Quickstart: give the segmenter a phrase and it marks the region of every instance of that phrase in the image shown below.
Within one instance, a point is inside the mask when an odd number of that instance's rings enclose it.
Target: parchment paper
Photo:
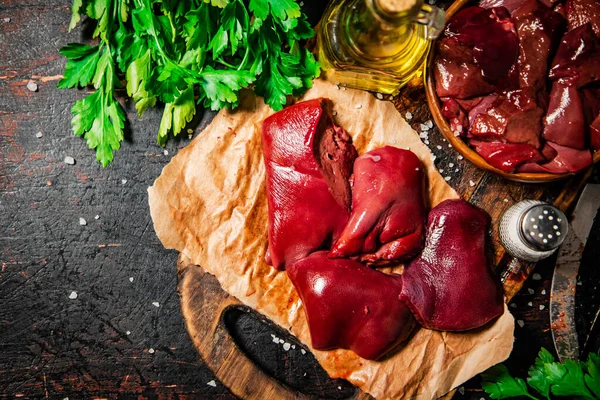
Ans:
[[[260,124],[273,111],[251,93],[245,93],[237,111],[222,110],[208,127],[174,157],[152,187],[148,188],[150,208],[156,232],[165,247],[177,250],[217,278],[224,289],[244,303],[252,307],[292,333],[303,343],[310,346],[310,336],[300,300],[285,272],[278,272],[263,262],[267,243],[267,207],[264,169],[261,146]],[[507,358],[513,346],[514,321],[507,309],[503,316],[485,328],[464,333],[450,333],[419,329],[409,342],[382,361],[366,361],[348,350],[312,351],[330,377],[342,377],[377,398],[432,399],[441,396],[483,370]],[[444,199],[457,197],[456,193],[437,172],[431,159],[431,153],[390,102],[378,100],[368,93],[349,89],[339,90],[329,83],[318,80],[302,99],[326,97],[333,101],[337,122],[351,134],[359,154],[387,144],[409,149],[419,156],[427,169],[430,205],[434,206]]]

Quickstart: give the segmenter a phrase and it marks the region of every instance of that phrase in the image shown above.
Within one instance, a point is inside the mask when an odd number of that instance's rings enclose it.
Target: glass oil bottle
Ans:
[[[355,88],[389,94],[396,94],[403,85],[424,73],[425,62],[433,39],[439,35],[445,24],[445,12],[437,7],[425,5],[422,0],[334,0],[326,10],[321,22],[318,38],[319,60],[329,81]]]

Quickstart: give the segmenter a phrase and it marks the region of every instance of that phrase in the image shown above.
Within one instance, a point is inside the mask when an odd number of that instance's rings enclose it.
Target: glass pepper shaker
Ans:
[[[319,60],[329,80],[346,86],[388,94],[396,94],[403,85],[423,73],[426,59],[433,39],[438,37],[445,25],[445,12],[439,8],[424,4],[423,0],[334,0],[327,8],[322,19],[318,36]]]
[[[499,234],[501,242],[509,254],[522,260],[534,262],[549,257],[563,242],[569,229],[567,219],[564,213],[555,207],[541,201],[533,200],[524,200],[510,207],[501,218],[499,226]]]

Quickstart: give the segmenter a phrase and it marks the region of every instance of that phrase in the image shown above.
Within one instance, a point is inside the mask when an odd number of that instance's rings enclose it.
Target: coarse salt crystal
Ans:
[[[87,225],[87,221],[84,218],[80,217],[79,220],[79,224],[83,226]]]
[[[427,131],[431,128],[428,125],[424,124],[420,124],[420,129],[423,131]]]
[[[415,168],[416,171],[420,171],[419,170],[418,166],[417,168]]]
[[[338,386],[338,390],[341,390],[342,389],[341,386]]]
[[[297,347],[294,345],[292,345],[291,348],[294,349]]]
[[[405,119],[407,120],[411,120],[412,118],[413,117],[411,112],[407,112],[405,115]]]
[[[475,186],[475,182],[472,180],[470,180],[469,183],[470,186],[473,187]]]
[[[166,157],[169,153],[168,150],[165,149],[163,152],[163,153]]]
[[[3,22],[8,23],[11,21],[11,18],[7,17],[3,19]]]
[[[443,173],[444,170],[443,169],[439,169],[439,172],[440,174]]]
[[[64,159],[64,163],[71,165],[73,165],[75,164],[75,160],[74,158],[70,156],[66,156]]]
[[[459,168],[457,168],[456,167],[455,172],[459,172]]]
[[[534,294],[534,290],[530,288],[528,288],[528,293],[532,295]]]
[[[283,349],[286,351],[290,351],[289,350],[291,346],[290,343],[285,342],[283,345]]]
[[[335,116],[337,115],[337,113],[334,109],[334,111],[332,111],[332,115]]]
[[[38,87],[37,83],[32,80],[29,80],[27,84],[27,89],[32,92],[34,92],[38,91]]]
[[[449,163],[449,167],[451,168],[454,167],[454,163]]]
[[[425,126],[426,124],[429,128],[433,128],[433,122],[431,120],[427,120],[425,123]]]
[[[510,306],[512,308],[517,308],[517,305],[515,303],[511,303]]]
[[[156,301],[152,302],[152,305],[158,308],[159,306],[160,308],[160,303]]]
[[[357,109],[361,109],[362,107],[362,105],[360,104],[358,104],[354,107]]]
[[[428,139],[425,139],[424,142],[425,144],[429,145],[430,143]]]
[[[448,147],[451,148],[453,147],[452,144],[448,144]]]
[[[283,339],[279,339],[279,343],[282,344],[284,343],[284,340]]]
[[[346,89],[345,85],[344,87],[343,85],[341,88],[342,91],[345,91]]]
[[[532,302],[528,302],[527,304],[530,308],[531,306],[532,308],[533,304]]]
[[[442,148],[442,146],[438,145],[435,147],[439,150],[443,149]]]
[[[132,282],[134,281],[134,278],[133,277],[129,277],[129,281]]]
[[[127,182],[127,179],[122,179],[121,182],[124,186]]]
[[[536,280],[541,280],[541,275],[539,273],[535,273],[534,275],[533,273],[532,279],[538,281]]]
[[[544,295],[546,294],[546,290],[545,289],[541,291],[541,294]]]
[[[446,181],[450,181],[451,180],[451,176],[447,176],[443,179]]]
[[[43,133],[41,132],[37,132],[35,136],[37,137],[35,138],[41,138],[43,137]]]
[[[456,158],[459,160],[463,160],[465,158],[461,155],[460,155]]]
[[[132,333],[130,331],[126,331],[126,335],[130,335]]]
[[[101,217],[98,215],[97,215],[93,218],[96,220],[97,220]]]
[[[299,1],[299,6],[302,7],[304,6],[304,2],[302,0],[300,3]]]
[[[277,344],[279,343],[279,338],[275,337],[273,337],[272,341]]]
[[[377,93],[376,95],[377,99],[382,100],[383,100],[383,95],[381,93]]]
[[[151,348],[147,351],[151,354],[154,354],[155,352],[156,351],[152,348]]]
[[[509,202],[509,200],[505,198],[503,201],[505,202]]]
[[[539,308],[540,311],[545,309],[545,305],[540,305]]]
[[[458,390],[458,392],[462,395],[464,395],[465,391],[465,390],[464,386],[461,386]]]
[[[301,353],[304,354],[306,354],[306,351],[303,349],[301,349]]]
[[[523,328],[525,324],[523,320],[517,320],[517,324],[522,328]]]
[[[432,153],[430,157],[432,161],[435,161],[437,157],[438,156],[433,155]]]
[[[334,83],[334,87],[336,90],[340,90],[340,89],[339,85],[335,84]]]
[[[69,299],[77,299],[78,295],[76,291],[72,291],[69,295]]]
[[[216,387],[217,386],[215,380],[210,380],[212,381],[207,382],[207,385],[212,387]]]
[[[428,133],[426,132],[421,132],[419,135],[419,137],[423,139],[428,137]]]

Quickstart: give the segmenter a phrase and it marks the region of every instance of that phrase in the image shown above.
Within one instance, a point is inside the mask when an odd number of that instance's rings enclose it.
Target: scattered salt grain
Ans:
[[[212,387],[216,387],[217,386],[215,380],[210,380],[212,381],[207,382],[207,385]]]
[[[282,344],[284,343],[284,340],[283,339],[279,339],[279,343]]]
[[[459,160],[463,160],[465,158],[461,155],[460,155],[456,158]]]
[[[517,308],[517,305],[515,303],[511,303],[510,306],[512,308]]]
[[[163,152],[163,153],[166,157],[169,153],[168,150],[165,149]]]
[[[505,202],[509,202],[509,200],[505,198],[503,201]]]
[[[427,146],[428,145],[430,144],[429,140],[425,139],[424,142]]]
[[[527,304],[530,308],[531,306],[532,308],[533,304],[532,302],[528,302]]]
[[[523,320],[517,320],[517,324],[522,328],[523,328],[525,324]]]
[[[432,153],[430,157],[432,161],[435,161],[437,157],[438,156],[436,156],[433,154]]]
[[[450,148],[453,148],[452,144],[448,144],[449,149]]]
[[[303,375],[304,376],[306,376],[307,375],[306,371]]]
[[[126,331],[126,335],[130,335],[132,333],[130,331]]]
[[[340,89],[339,85],[335,84],[334,83],[334,87],[336,90],[340,90]]]
[[[37,132],[35,136],[37,137],[35,138],[41,138],[43,137],[43,133],[41,132]]]
[[[442,146],[438,145],[435,147],[439,150],[443,149],[442,148]]]
[[[356,105],[355,106],[356,109],[361,109],[362,107],[362,105],[360,104],[358,104]]]
[[[459,168],[457,168],[456,167],[455,172],[459,172]]]
[[[100,217],[101,216],[97,215],[93,218],[96,219],[100,219]]]
[[[76,291],[72,291],[69,295],[69,299],[73,299],[71,300],[77,299],[78,295]]]
[[[83,226],[87,225],[87,221],[83,218],[80,217],[79,219],[79,223],[82,227]]]
[[[412,118],[413,117],[411,112],[407,112],[405,115],[405,119],[407,120],[411,120]]]
[[[292,345],[291,348],[294,349],[297,347],[294,345]]]
[[[27,89],[32,92],[36,92],[38,91],[38,87],[37,83],[32,80],[29,80],[27,84]]]
[[[153,354],[155,353],[155,350],[152,348],[151,347],[148,351],[148,353]]]
[[[433,128],[433,122],[431,120],[427,120],[425,123],[425,125],[429,127],[430,129]]]
[[[341,88],[342,91],[345,91],[346,89],[345,85],[344,87],[343,85]]]
[[[133,277],[129,277],[129,281],[132,282],[134,281],[134,278]]]
[[[539,273],[535,273],[534,275],[533,273],[532,279],[536,281],[541,280],[541,275]]]
[[[64,163],[71,165],[73,165],[75,164],[75,160],[74,158],[70,156],[66,156],[64,159]]]
[[[300,3],[299,1],[299,6],[302,7],[304,6],[304,2],[302,0]]]
[[[444,170],[443,169],[439,169],[439,172],[440,174],[443,173]]]
[[[528,288],[528,293],[532,295],[534,294],[534,290],[530,288]]]
[[[419,136],[419,137],[423,139],[428,137],[428,133],[424,131],[420,133]]]
[[[446,181],[450,181],[451,180],[451,176],[447,176],[443,179]]]
[[[377,99],[382,100],[383,100],[383,95],[381,93],[377,93],[376,95]]]
[[[290,351],[289,350],[291,346],[290,343],[285,342],[283,345],[283,349],[286,351]]]
[[[423,131],[427,131],[431,128],[428,125],[424,124],[420,124],[420,129]]]
[[[473,187],[475,186],[475,182],[472,180],[470,180],[469,183],[470,186]]]
[[[301,352],[303,355],[307,353],[306,352],[304,349],[301,349]]]
[[[458,390],[458,392],[462,395],[464,395],[465,391],[465,390],[464,386],[461,386]]]
[[[124,186],[127,182],[127,179],[122,179],[121,182]]]
[[[581,280],[580,282],[579,280],[576,284],[576,285],[581,286],[582,284]]]
[[[159,302],[155,301],[151,303],[153,304],[152,305],[158,308],[159,306],[160,308],[160,306]]]
[[[339,389],[337,390],[341,390],[342,389],[341,386],[336,387]]]
[[[544,295],[546,294],[546,290],[545,289],[541,291],[541,294]]]
[[[540,311],[545,309],[545,305],[540,305],[539,308]]]
[[[454,167],[454,163],[449,163],[449,167],[451,168]]]
[[[7,17],[3,19],[4,24],[5,23],[9,23],[11,20],[11,18]]]
[[[332,115],[335,116],[337,115],[337,113],[334,109],[334,111],[332,111]]]

